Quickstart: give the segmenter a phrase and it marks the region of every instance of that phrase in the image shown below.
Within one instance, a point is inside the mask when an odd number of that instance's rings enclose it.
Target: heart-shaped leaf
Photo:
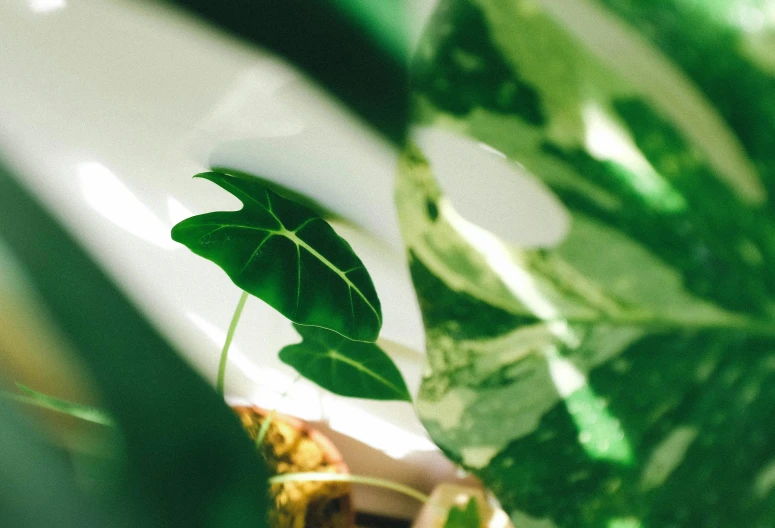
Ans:
[[[396,198],[426,328],[428,368],[417,398],[417,412],[433,438],[451,457],[479,476],[498,498],[516,526],[559,528],[775,526],[775,303],[775,225],[772,192],[775,188],[774,107],[775,78],[763,7],[742,1],[646,0],[565,2],[576,18],[606,25],[582,31],[565,11],[531,0],[444,0],[420,48],[414,84],[421,125],[446,127],[495,149],[543,181],[565,204],[573,221],[563,243],[535,250],[512,247],[463,223],[443,196],[422,153],[410,147],[403,159]],[[642,52],[639,60],[623,60],[633,49]],[[666,98],[656,87],[674,86]],[[629,30],[617,14],[636,25]],[[665,55],[643,43],[650,39]]]
[[[301,375],[333,393],[344,396],[381,400],[399,400],[411,402],[411,397],[401,374],[389,356],[377,344],[351,341],[325,329],[295,325],[296,329],[303,338],[303,342],[284,347],[279,354],[280,359],[297,370]]]
[[[208,172],[195,176],[211,181],[237,197],[244,205],[239,211],[217,212],[200,215],[184,220],[172,229],[172,238],[188,247],[195,253],[219,265],[240,288],[261,299],[297,324],[327,328],[351,340],[373,342],[378,336],[382,320],[380,303],[369,274],[348,243],[336,234],[329,224],[309,210],[270,191],[255,178]]]

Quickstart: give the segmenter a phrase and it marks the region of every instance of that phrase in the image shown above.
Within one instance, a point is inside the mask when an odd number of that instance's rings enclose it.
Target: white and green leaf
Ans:
[[[775,416],[775,223],[768,195],[775,179],[775,117],[773,73],[743,54],[740,44],[748,36],[719,13],[749,6],[750,2],[642,1],[599,0],[579,4],[603,7],[648,39],[691,82],[726,127],[718,145],[741,144],[752,171],[725,175],[711,144],[672,112],[620,73],[543,8],[551,3],[526,0],[443,0],[419,48],[414,65],[416,123],[460,132],[501,152],[539,178],[566,204],[573,221],[566,239],[555,247],[532,251],[508,246],[489,234],[466,228],[434,180],[433,169],[419,149],[410,145],[401,161],[396,200],[425,324],[429,367],[417,399],[417,411],[434,440],[455,460],[478,475],[498,497],[516,526],[552,528],[699,526],[772,526],[775,522],[775,436],[767,425]],[[738,74],[746,89],[734,85]]]

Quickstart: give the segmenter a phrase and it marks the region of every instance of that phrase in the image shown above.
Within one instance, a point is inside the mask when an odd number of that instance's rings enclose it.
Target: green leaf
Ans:
[[[266,526],[269,501],[267,468],[236,417],[211,387],[173,350],[62,227],[21,187],[0,161],[0,238],[10,254],[23,271],[22,275],[43,305],[35,307],[50,314],[90,379],[97,394],[120,431],[123,456],[110,487],[125,490],[105,501],[97,501],[127,522],[97,522],[101,526],[169,526],[241,528]],[[36,488],[19,488],[19,494],[30,500],[15,502],[28,516],[44,510],[45,500],[37,500]],[[71,493],[73,484],[61,483],[60,496]],[[49,526],[57,523],[32,522],[32,526]],[[0,459],[5,484],[6,461]],[[63,520],[62,526],[74,525]]]
[[[36,429],[19,415],[14,407],[0,399],[0,463],[3,477],[0,481],[0,516],[3,526],[18,528],[36,528],[47,526],[66,528],[113,526],[127,527],[138,526],[121,517],[118,511],[99,507],[82,492],[72,468],[72,461],[41,437]]]
[[[451,508],[449,512],[443,528],[479,528],[481,524],[481,519],[477,503],[475,498],[471,497],[466,505],[465,509],[456,506]]]
[[[303,342],[284,347],[280,352],[279,356],[282,361],[296,369],[301,375],[333,393],[344,396],[381,400],[398,400],[412,402],[411,397],[400,372],[388,355],[376,344],[351,341],[325,329],[295,325],[296,329],[303,338]]]
[[[324,0],[285,2],[270,0],[242,0],[231,2],[227,10],[209,0],[165,0],[171,4],[183,8],[236,37],[280,56],[331,93],[396,146],[401,145],[405,138],[408,114],[408,91],[406,65],[406,46],[401,29],[409,15],[406,0]],[[337,57],[336,64],[332,63],[331,57]]]
[[[219,265],[240,288],[261,299],[297,324],[327,328],[352,340],[370,342],[376,341],[382,322],[381,306],[369,274],[348,243],[343,239],[323,220],[304,207],[296,204],[268,190],[255,178],[210,172],[197,175],[218,185],[239,199],[244,207],[238,211],[208,213],[184,220],[172,229],[172,238],[188,247],[195,253]]]
[[[470,235],[453,213],[422,152],[410,146],[402,158],[396,200],[425,324],[428,366],[415,407],[433,439],[448,455],[477,475],[496,495],[515,525],[554,528],[653,528],[665,526],[775,526],[775,434],[769,425],[775,416],[775,219],[766,189],[771,186],[775,152],[765,139],[775,122],[771,101],[763,98],[775,75],[741,55],[742,32],[725,18],[709,12],[752,8],[743,2],[643,1],[600,0],[628,16],[699,83],[725,121],[709,141],[701,119],[693,127],[679,109],[649,96],[594,53],[539,6],[527,0],[443,0],[415,63],[417,118],[422,124],[449,128],[496,149],[544,182],[567,206],[573,222],[563,243],[533,251]],[[737,142],[752,159],[738,165],[718,163],[718,154]],[[754,101],[729,72],[739,72]]]
[[[21,384],[17,383],[16,385],[23,394],[8,394],[7,396],[14,401],[31,405],[61,413],[83,420],[102,425],[109,426],[115,426],[114,421],[104,411],[94,408],[47,395],[33,390]]]
[[[374,2],[367,0],[328,0],[332,5],[346,13],[355,21],[364,26],[380,45],[390,51],[392,55],[406,60],[408,40],[406,23],[408,19],[405,0],[386,0],[379,2]]]
[[[618,0],[596,0],[617,16],[674,62],[712,104],[717,113],[735,134],[745,153],[755,165],[769,194],[775,193],[775,159],[772,154],[771,139],[775,133],[775,109],[772,103],[772,95],[775,90],[775,54],[771,24],[768,18],[771,8],[761,0],[750,2],[728,0],[700,2],[689,0],[672,0],[655,3],[648,0],[625,2]],[[653,19],[670,17],[671,24],[652,24]]]

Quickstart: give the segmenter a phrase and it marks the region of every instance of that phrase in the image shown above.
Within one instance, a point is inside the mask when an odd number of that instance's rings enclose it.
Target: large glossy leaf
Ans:
[[[775,144],[767,131],[775,122],[765,108],[753,111],[745,93],[731,87],[723,106],[719,97],[697,103],[728,120],[729,108],[746,108],[757,116],[749,122],[755,131],[723,126],[712,137],[655,94],[648,95],[598,56],[602,49],[620,53],[619,43],[600,46],[595,55],[537,4],[526,0],[443,1],[414,65],[418,123],[454,129],[498,150],[544,181],[566,205],[573,219],[569,234],[558,246],[534,251],[508,246],[490,235],[465,227],[436,184],[430,166],[416,147],[405,152],[398,187],[398,203],[414,281],[426,323],[429,369],[418,396],[417,411],[434,439],[451,457],[480,476],[496,494],[517,527],[767,527],[775,524],[775,435],[768,425],[775,417],[775,226],[767,191]],[[657,2],[661,16],[653,17],[646,2],[605,2],[622,10],[639,5],[639,29],[650,35],[699,35],[688,12],[703,12],[700,2]],[[692,64],[719,87],[734,84],[735,53],[727,52]],[[737,143],[753,158],[736,165],[719,163],[718,152],[732,152]],[[748,82],[770,87],[773,75],[761,68],[746,68]],[[702,25],[704,43],[723,36],[724,18],[714,18],[714,26]],[[691,55],[695,48],[660,41],[675,57]]]
[[[244,207],[238,211],[208,213],[187,219],[175,226],[172,232],[173,239],[188,246],[193,252],[219,265],[240,288],[263,300],[295,323],[326,328],[353,340],[372,342],[376,340],[382,323],[381,306],[369,274],[348,243],[336,234],[328,224],[309,210],[270,191],[255,178],[210,172],[196,176],[213,182],[239,199]]]
[[[295,325],[296,329],[303,338],[303,342],[284,347],[279,354],[281,360],[294,368],[306,378],[335,394],[346,396],[379,400],[401,400],[411,402],[411,397],[401,374],[391,359],[380,347],[373,343],[353,342],[325,329]]]
[[[772,21],[773,7],[765,0],[743,1],[737,0],[698,2],[690,0],[661,0],[656,2],[649,0],[598,0],[599,4],[605,7],[658,48],[679,67],[714,106],[719,115],[736,135],[750,159],[756,166],[769,193],[775,192],[775,159],[772,155],[772,139],[775,134],[775,106],[772,95],[775,91],[775,27]]]

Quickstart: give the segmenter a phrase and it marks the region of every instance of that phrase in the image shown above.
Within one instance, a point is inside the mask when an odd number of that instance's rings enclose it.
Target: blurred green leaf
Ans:
[[[465,508],[461,508],[454,506],[450,509],[445,523],[443,528],[480,528],[481,520],[478,505],[475,498],[471,496]]]
[[[649,0],[595,0],[605,9],[625,23],[642,38],[655,46],[685,74],[711,103],[724,122],[735,135],[750,161],[755,165],[771,197],[775,192],[775,162],[772,140],[775,135],[775,104],[772,97],[775,92],[775,40],[771,23],[772,5],[762,0],[745,1],[733,0],[697,2],[692,0],[664,0],[657,2]],[[771,199],[768,204],[771,209],[775,204]]]
[[[406,134],[408,114],[408,94],[406,45],[401,45],[397,31],[408,17],[405,0],[230,0],[227,7],[211,0],[165,0],[170,4],[181,6],[234,35],[283,57],[321,84],[386,138],[396,145],[402,145]]]
[[[34,428],[19,416],[14,408],[0,397],[0,525],[11,528],[34,528],[49,527],[66,528],[126,527],[135,526],[127,518],[122,519],[89,501],[81,489],[66,454],[47,443]]]
[[[408,46],[407,25],[409,18],[407,11],[406,0],[329,0],[331,4],[350,16],[354,20],[363,25],[379,44],[397,58],[404,58],[408,56]]]
[[[401,374],[389,356],[377,344],[350,341],[335,333],[319,328],[294,325],[304,340],[300,343],[287,346],[280,351],[279,357],[282,361],[296,369],[301,375],[333,393],[344,396],[381,400],[399,400],[411,402],[411,397]]]
[[[330,329],[350,339],[362,341],[376,341],[382,322],[380,303],[369,274],[348,243],[343,239],[323,220],[309,210],[270,191],[255,178],[210,172],[196,176],[213,182],[237,197],[243,204],[243,209],[231,212],[216,212],[196,216],[183,221],[173,228],[172,238],[190,248],[193,252],[219,265],[240,288],[261,299],[297,324],[317,326]]]
[[[44,394],[33,390],[21,384],[17,383],[17,387],[23,394],[14,394],[10,393],[5,396],[19,403],[23,403],[50,410],[68,415],[79,419],[106,426],[115,426],[114,422],[105,412],[95,408],[79,404]]]
[[[598,23],[619,12],[635,24],[622,36],[600,32],[595,53],[550,10],[528,0],[444,0],[433,18],[414,66],[418,125],[443,127],[494,149],[541,181],[565,204],[571,221],[563,241],[536,249],[514,247],[494,238],[472,236],[448,207],[427,206],[447,202],[422,151],[411,146],[403,157],[396,198],[425,325],[428,366],[417,400],[417,412],[434,440],[451,457],[476,474],[498,498],[515,525],[587,528],[686,526],[772,526],[775,522],[775,436],[769,425],[775,416],[775,226],[770,195],[775,157],[770,131],[775,125],[772,100],[773,69],[752,65],[751,39],[762,37],[740,29],[729,15],[756,9],[748,2],[634,1],[605,0],[573,4],[579,13]],[[699,83],[715,107],[688,87],[678,99],[649,92],[621,71],[645,82],[658,68],[634,71],[649,61],[621,62],[624,43],[643,50],[638,32],[652,39]],[[697,115],[687,116],[689,105],[724,117],[710,133]],[[735,144],[744,146],[743,162],[720,164],[717,155],[735,152]]]
[[[266,526],[268,507],[268,476],[266,467],[236,417],[207,383],[180,358],[75,242],[16,182],[5,168],[0,167],[0,237],[23,268],[29,281],[85,366],[101,399],[120,430],[125,453],[125,463],[117,478],[146,527],[181,526],[192,528],[253,528]]]

